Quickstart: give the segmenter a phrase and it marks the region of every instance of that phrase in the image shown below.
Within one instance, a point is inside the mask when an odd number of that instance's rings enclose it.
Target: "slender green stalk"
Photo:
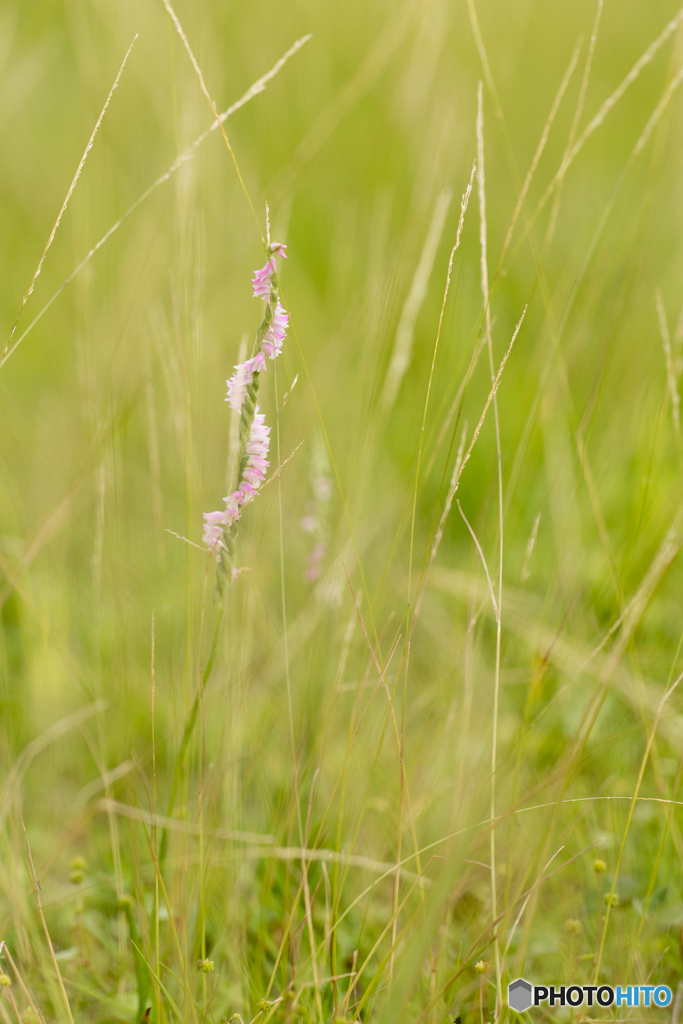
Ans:
[[[172,783],[167,808],[167,816],[172,817],[174,811],[186,753],[196,724],[199,708],[199,690],[195,697],[189,714],[187,718],[175,763]],[[218,603],[213,639],[209,657],[201,677],[201,685],[204,690],[209,681],[214,666],[223,625],[226,600],[224,591]],[[161,836],[161,841],[159,847],[159,863],[163,866],[167,854],[168,844],[168,829],[163,829]]]
[[[496,800],[495,795],[497,763],[497,748],[501,652],[501,629],[504,521],[501,443],[497,396],[494,392],[493,401],[497,458],[499,559],[497,600],[494,604],[496,623],[496,640],[492,728],[490,814],[492,822],[496,815]],[[480,217],[481,282],[485,313],[486,339],[492,385],[496,379],[492,342],[487,257],[487,236],[484,149],[483,85],[480,80],[478,90],[477,138],[477,169]],[[495,828],[491,827],[490,835],[491,916],[494,921],[498,917],[495,841]],[[503,1010],[500,951],[497,932],[493,938],[496,990],[496,1020]]]
[[[612,882],[607,903],[593,977],[593,984],[597,984],[601,967],[611,910],[614,900],[619,873],[628,835],[632,821],[635,808],[652,746],[664,706],[683,678],[683,672],[666,691],[662,697],[658,706],[648,738],[641,762],[635,788],[630,802],[629,809],[616,863],[614,869]]]
[[[26,828],[22,819],[20,819],[27,851],[34,894],[39,915],[60,990],[62,996],[67,1017],[70,1024],[75,1024],[62,976],[44,915],[41,897],[41,887],[36,875]]]

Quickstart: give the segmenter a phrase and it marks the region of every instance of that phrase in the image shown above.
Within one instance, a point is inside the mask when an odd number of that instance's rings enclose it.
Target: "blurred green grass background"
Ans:
[[[279,417],[283,460],[303,441],[281,476],[243,516],[221,650],[185,766],[164,878],[168,894],[155,946],[153,800],[166,807],[176,755],[213,629],[213,563],[170,531],[199,543],[202,511],[218,507],[228,487],[230,423],[224,384],[259,319],[248,278],[263,261],[262,245],[227,151],[217,131],[134,211],[69,284],[0,368],[0,763],[3,782],[0,931],[46,1020],[66,1013],[35,903],[20,820],[25,822],[64,986],[76,1019],[134,1021],[144,1009],[130,926],[165,988],[149,982],[151,1018],[211,1019],[342,1020],[493,1020],[505,1011],[496,998],[494,931],[503,954],[502,979],[589,983],[597,965],[606,983],[680,982],[683,939],[680,697],[657,706],[680,669],[681,456],[657,308],[657,288],[672,340],[671,380],[680,375],[681,247],[681,27],[676,28],[585,144],[563,179],[553,237],[547,236],[553,201],[536,208],[562,161],[581,91],[597,8],[594,2],[476,3],[487,74],[465,0],[362,4],[178,2],[177,11],[219,110],[225,110],[301,36],[313,35],[260,93],[225,123],[263,232],[268,200],[274,237],[289,244],[280,276],[293,327],[277,366],[279,396],[299,379]],[[160,2],[36,1],[0,10],[1,319],[7,336],[127,46],[139,35],[13,340],[21,335],[98,240],[213,120],[183,46]],[[454,505],[405,657],[406,618],[442,507],[464,423],[469,442],[491,387],[486,352],[454,407],[483,328],[477,185],[470,200],[445,312],[430,394],[411,548],[411,517],[422,420],[446,272],[476,145],[477,81],[484,79],[490,306],[496,367],[525,306],[529,306],[498,391],[504,502],[502,641],[496,784],[497,922],[494,927],[488,861],[496,628],[481,558]],[[675,2],[604,3],[578,133],[678,11]],[[497,454],[491,409],[457,492],[495,580],[498,570]],[[440,194],[453,190],[404,376],[390,409],[381,398],[399,324]],[[331,478],[337,473],[322,535],[326,549],[320,580],[303,579],[314,539],[300,528],[321,475]],[[498,264],[518,196],[575,46],[577,58],[502,267]],[[294,778],[308,845],[331,855],[308,866],[312,911],[306,911]],[[396,917],[390,865],[416,851],[426,851],[405,865]],[[274,373],[262,377],[261,406],[275,426]],[[152,758],[151,617],[155,633],[155,762]],[[630,155],[662,98],[668,99],[641,153]],[[401,636],[382,689],[368,644],[384,666]],[[289,656],[295,757],[291,743],[285,656]],[[389,707],[404,741],[405,786]],[[606,918],[603,898],[613,885],[620,902]],[[34,1013],[15,978],[17,1012]],[[216,964],[210,975],[195,970],[201,955]]]

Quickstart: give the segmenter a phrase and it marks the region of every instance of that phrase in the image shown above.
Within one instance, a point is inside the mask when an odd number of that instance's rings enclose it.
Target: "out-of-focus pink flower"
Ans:
[[[306,558],[306,568],[304,572],[303,577],[306,582],[313,582],[320,577],[322,569],[322,564],[325,557],[327,548],[325,544],[320,543],[315,545],[312,551]]]
[[[273,319],[265,333],[262,342],[262,350],[273,360],[278,356],[282,348],[282,344],[288,327],[289,316],[278,299]]]
[[[254,357],[234,367],[235,373],[226,383],[228,388],[228,395],[226,399],[231,408],[239,412],[242,406],[247,389],[252,382],[254,373],[260,370],[266,371],[265,354],[259,351]]]
[[[318,501],[325,502],[329,502],[332,495],[332,479],[328,476],[318,476],[313,479],[312,485],[315,496]]]

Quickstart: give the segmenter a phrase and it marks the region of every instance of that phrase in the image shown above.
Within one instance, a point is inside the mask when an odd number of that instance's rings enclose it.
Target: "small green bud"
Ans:
[[[606,870],[607,865],[604,861],[600,859],[596,859],[593,865],[593,869],[597,874],[604,873]]]
[[[605,906],[610,907],[615,907],[619,905],[619,897],[617,893],[611,895],[608,893],[604,895],[603,900]]]
[[[0,974],[0,986],[5,987],[9,987],[11,984],[11,980],[8,975],[4,974]]]
[[[570,918],[565,921],[564,926],[565,931],[569,934],[579,934],[581,931],[581,924],[579,920]]]
[[[207,974],[213,972],[215,968],[215,964],[213,961],[206,959],[200,959],[197,963],[197,967],[202,973]]]
[[[83,882],[85,873],[86,863],[85,859],[81,856],[76,856],[71,861],[69,877],[70,881],[74,884],[80,884]]]
[[[481,960],[474,964],[474,969],[477,974],[483,974],[488,966],[485,962]]]
[[[261,999],[256,1005],[256,1009],[261,1012],[267,1012],[272,1008],[273,1004],[272,1002],[266,999]]]

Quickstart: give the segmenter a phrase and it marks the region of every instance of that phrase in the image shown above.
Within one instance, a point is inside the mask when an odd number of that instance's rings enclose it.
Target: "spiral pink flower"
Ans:
[[[228,393],[226,400],[232,408],[239,412],[242,406],[247,389],[252,382],[254,373],[258,370],[266,370],[265,356],[263,352],[258,352],[254,357],[234,367],[235,372],[231,378],[227,381]]]
[[[252,406],[244,407],[247,391],[254,384],[252,395],[258,391],[255,374],[266,370],[266,355],[273,361],[280,353],[288,327],[289,317],[279,300],[276,276],[276,256],[286,258],[285,244],[271,243],[268,248],[269,255],[266,264],[254,273],[252,280],[254,297],[263,297],[267,302],[266,321],[272,314],[272,319],[261,336],[261,327],[256,338],[261,338],[260,350],[249,359],[234,366],[234,373],[226,383],[228,391],[226,400],[231,408],[241,414],[240,431],[241,444],[248,428],[249,436],[239,454],[240,471],[236,489],[224,499],[226,507],[224,511],[204,513],[203,541],[221,564],[221,549],[229,553],[229,559],[234,558],[234,539],[225,538],[226,531],[240,518],[242,508],[255,497],[266,476],[270,463],[268,459],[270,440],[270,428],[265,425],[265,417],[256,405],[252,414]]]
[[[289,316],[278,299],[273,319],[264,336],[262,342],[262,350],[273,360],[279,355],[282,349],[282,345],[288,326]]]
[[[203,532],[203,542],[215,556],[218,561],[220,561],[220,541],[224,532],[238,517],[238,509],[229,507],[224,510],[211,512],[203,514],[204,521]]]
[[[253,286],[253,297],[269,297],[271,289],[271,279],[276,271],[275,259],[271,257],[263,267],[255,272],[252,280]]]
[[[276,272],[276,266],[275,257],[280,256],[286,259],[287,257],[285,251],[286,245],[279,243],[271,243],[270,248],[271,256],[263,267],[256,271],[252,280],[254,297],[266,297],[270,296],[272,279]]]
[[[265,417],[256,405],[255,413],[248,442],[245,447],[246,461],[239,487],[224,499],[228,511],[233,517],[233,521],[239,518],[241,508],[252,500],[264,479],[270,463],[267,459],[270,441],[270,428],[265,426]],[[208,515],[217,515],[216,512]]]

